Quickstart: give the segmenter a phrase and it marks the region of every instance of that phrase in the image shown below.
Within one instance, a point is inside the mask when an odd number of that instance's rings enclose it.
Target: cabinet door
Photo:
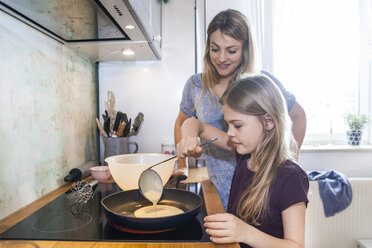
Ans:
[[[156,0],[128,0],[142,25],[144,29],[145,33],[145,37],[147,38],[149,42],[156,46],[157,50],[161,48],[161,28],[162,6],[162,1]]]
[[[162,1],[156,1],[151,1],[152,3],[152,9],[151,7],[152,12],[151,16],[152,22],[151,20],[152,30],[152,36],[154,45],[155,45],[160,49],[161,49],[162,31],[161,33],[162,25]]]
[[[129,2],[144,30],[144,34],[146,38],[160,53],[161,47],[161,28],[162,22],[161,24],[162,10],[162,1],[156,0],[129,0]]]

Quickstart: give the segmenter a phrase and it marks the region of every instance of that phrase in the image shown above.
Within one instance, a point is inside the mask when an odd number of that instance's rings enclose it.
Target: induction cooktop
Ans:
[[[116,183],[98,183],[93,196],[87,203],[78,203],[72,198],[68,197],[68,191],[46,205],[6,231],[0,234],[0,240],[50,240],[73,241],[91,241],[150,242],[210,242],[208,233],[207,235],[203,224],[203,219],[206,215],[206,211],[204,205],[198,215],[183,225],[173,230],[164,232],[148,234],[131,233],[122,231],[115,228],[108,222],[101,206],[101,199],[113,193],[121,191]],[[200,195],[203,199],[201,187],[200,183],[192,183],[190,184],[181,184],[180,187]]]

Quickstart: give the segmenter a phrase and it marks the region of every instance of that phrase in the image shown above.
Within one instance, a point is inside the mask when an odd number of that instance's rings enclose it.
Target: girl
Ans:
[[[305,223],[305,212],[308,201],[307,196],[309,185],[306,173],[293,160],[295,151],[297,146],[290,129],[286,104],[280,91],[270,79],[263,75],[244,78],[229,85],[220,99],[225,121],[229,124],[227,133],[193,118],[186,119],[182,126],[182,140],[177,146],[177,153],[182,159],[186,156],[198,156],[203,152],[197,137],[204,139],[219,138],[213,144],[235,153],[237,163],[232,182],[228,204],[227,213],[214,215],[205,217],[205,226],[214,243],[225,243],[240,242],[242,247],[304,247]]]
[[[257,54],[255,40],[253,35],[253,31],[243,14],[236,10],[228,9],[217,14],[208,26],[207,35],[208,33],[204,57],[204,69],[203,73],[196,74],[190,77],[184,87],[179,113],[175,123],[175,143],[177,144],[181,139],[181,127],[183,122],[190,117],[195,117],[205,123],[213,126],[225,132],[227,131],[227,124],[225,123],[221,106],[218,101],[230,83],[237,80],[244,74],[255,74],[260,73],[259,58]],[[215,146],[209,146],[204,148],[204,153],[210,179],[216,187],[223,204],[226,210],[229,196],[230,187],[235,167],[235,158],[233,154],[225,151]],[[305,114],[301,106],[297,103],[294,95],[284,89],[280,82],[267,72],[262,72],[270,77],[278,86],[282,92],[286,100],[289,114],[293,122],[293,126],[292,130],[299,146],[301,146],[305,133],[306,125],[306,119]],[[186,168],[184,159],[179,159],[178,164],[179,172]]]

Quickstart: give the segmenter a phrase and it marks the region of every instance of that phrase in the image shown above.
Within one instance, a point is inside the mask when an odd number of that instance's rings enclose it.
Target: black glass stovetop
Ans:
[[[69,198],[67,192],[49,203],[23,220],[6,231],[0,234],[0,240],[50,240],[73,241],[126,241],[131,242],[135,241],[142,242],[210,242],[208,234],[206,234],[203,224],[203,219],[206,214],[204,203],[202,209],[199,214],[187,223],[182,226],[170,231],[151,234],[147,234],[129,233],[118,230],[111,226],[108,222],[101,206],[101,199],[111,194],[122,190],[115,183],[99,183],[93,196],[87,203],[76,203],[75,199]],[[198,194],[203,198],[200,184],[193,183],[181,185],[181,188],[186,189]]]

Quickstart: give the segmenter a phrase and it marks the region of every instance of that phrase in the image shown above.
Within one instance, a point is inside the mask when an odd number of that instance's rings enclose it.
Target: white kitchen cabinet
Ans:
[[[357,248],[372,248],[372,239],[358,239],[357,242]]]
[[[142,24],[143,32],[147,39],[153,47],[155,49],[161,54],[161,39],[162,35],[161,31],[162,21],[162,1],[158,0],[129,0],[129,4],[130,4],[135,14],[138,18],[136,21],[140,22]]]

